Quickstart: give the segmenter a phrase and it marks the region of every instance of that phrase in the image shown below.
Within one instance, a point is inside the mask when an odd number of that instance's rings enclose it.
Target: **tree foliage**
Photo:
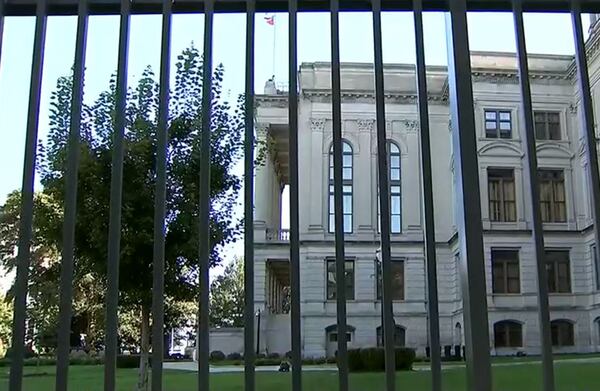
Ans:
[[[243,259],[239,258],[235,258],[232,263],[227,266],[222,274],[215,278],[211,284],[210,295],[210,316],[209,321],[212,327],[243,327],[244,323],[244,280]]]
[[[175,81],[169,105],[165,257],[165,283],[167,295],[176,300],[193,298],[197,291],[198,250],[197,241],[199,224],[198,215],[201,124],[202,120],[202,60],[198,50],[193,47],[183,50],[177,61]],[[128,91],[126,110],[127,115],[124,152],[120,279],[121,303],[149,305],[151,299],[154,226],[154,200],[156,171],[157,123],[159,104],[158,93],[159,87],[149,66],[143,73],[135,88]],[[107,91],[101,94],[94,104],[84,107],[82,120],[75,251],[78,270],[85,270],[103,277],[106,272],[111,166],[113,142],[116,85],[113,77]],[[234,110],[222,97],[223,66],[218,66],[213,75],[213,91],[211,133],[211,196],[212,204],[210,216],[211,246],[210,265],[221,262],[220,249],[238,238],[239,222],[235,219],[233,211],[241,184],[240,178],[231,172],[242,152],[243,118],[239,109]],[[45,193],[60,201],[64,200],[66,147],[69,130],[72,81],[70,77],[59,78],[51,99],[50,132],[40,149],[39,172]],[[238,98],[237,106],[243,105],[243,98]]]

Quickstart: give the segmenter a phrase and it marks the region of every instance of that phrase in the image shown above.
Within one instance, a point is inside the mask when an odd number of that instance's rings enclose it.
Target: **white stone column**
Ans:
[[[255,167],[255,172],[254,204],[255,202],[254,217],[255,235],[257,240],[264,239],[266,228],[270,227],[271,221],[272,197],[272,163],[270,154],[267,147],[268,125],[264,124],[257,125],[257,139],[259,142],[259,146],[257,149],[257,155],[261,153],[260,149],[267,148],[261,152],[266,156],[260,164]]]
[[[355,225],[358,234],[363,233],[372,235],[374,229],[371,209],[373,193],[372,182],[372,176],[376,175],[372,168],[371,159],[372,143],[371,145],[375,122],[374,119],[359,119],[356,124],[358,132],[357,137],[359,145],[355,147],[355,152],[353,164],[354,206]]]
[[[323,150],[328,147],[323,145],[323,134],[325,129],[326,121],[324,118],[311,118],[310,121],[311,133],[310,131],[311,139],[310,180],[310,184],[303,184],[308,187],[302,190],[303,194],[309,193],[310,206],[309,211],[310,217],[308,230],[322,232],[324,229],[324,218],[323,210],[324,206],[323,202],[325,193],[327,189],[323,188],[324,180],[324,175],[328,175],[328,165],[327,158],[323,158]]]
[[[404,120],[403,138],[408,152],[401,155],[401,160],[402,206],[403,217],[402,221],[403,231],[409,232],[422,231],[421,194],[420,165],[419,125],[417,120]]]

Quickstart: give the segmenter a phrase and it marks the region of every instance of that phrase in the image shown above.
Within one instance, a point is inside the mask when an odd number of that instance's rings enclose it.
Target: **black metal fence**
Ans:
[[[554,390],[548,299],[537,173],[535,136],[523,24],[523,11],[562,11],[571,12],[576,50],[577,75],[593,193],[593,219],[597,244],[600,226],[600,185],[595,134],[581,12],[600,12],[600,3],[594,0],[448,0],[381,1],[381,0],[0,0],[0,46],[2,42],[3,18],[14,15],[36,15],[22,192],[9,391],[21,391],[23,377],[27,282],[32,238],[33,190],[40,96],[48,15],[78,15],[64,214],[56,390],[67,391],[80,120],[82,115],[83,75],[89,14],[120,14],[114,153],[110,194],[106,316],[105,391],[115,390],[124,137],[130,16],[133,14],[162,14],[156,193],[153,256],[152,391],[162,390],[166,155],[172,13],[205,13],[203,102],[210,102],[214,12],[246,12],[245,142],[245,386],[247,390],[255,390],[254,363],[253,270],[254,12],[289,12],[290,267],[291,266],[292,391],[301,391],[303,365],[301,363],[298,175],[297,12],[329,11],[331,16],[332,93],[335,227],[343,227],[339,11],[372,11],[375,59],[376,122],[377,122],[379,202],[381,207],[381,255],[383,264],[383,318],[386,366],[386,391],[395,390],[394,335],[391,290],[389,190],[386,151],[381,11],[413,11],[416,36],[417,84],[423,181],[429,339],[431,348],[432,390],[441,390],[439,316],[434,238],[433,189],[424,55],[423,11],[446,11],[446,38],[448,43],[448,73],[457,189],[468,390],[492,390],[484,265],[481,212],[469,205],[480,205],[476,137],[467,28],[467,10],[513,11],[529,182],[526,187],[532,204],[544,390]],[[208,329],[209,183],[211,105],[203,105],[199,217],[200,320],[198,330],[198,390],[209,390],[209,328]],[[347,338],[338,338],[339,390],[348,390]],[[336,281],[344,281],[344,229],[335,229]],[[344,289],[337,289],[337,333],[346,335],[346,299]]]

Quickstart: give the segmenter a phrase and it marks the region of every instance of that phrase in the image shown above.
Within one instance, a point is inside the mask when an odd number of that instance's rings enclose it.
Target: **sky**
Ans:
[[[7,193],[20,188],[21,184],[35,18],[29,17],[8,17],[5,21],[4,35],[0,66],[0,203],[4,202]],[[119,16],[92,16],[89,21],[84,96],[85,102],[92,102],[107,88],[110,77],[116,70],[119,23]],[[54,16],[48,18],[41,101],[39,137],[42,141],[47,133],[50,97],[59,77],[68,75],[74,59],[76,17]],[[217,14],[214,19],[213,64],[221,63],[225,66],[224,98],[233,103],[244,88],[245,62],[245,14]],[[256,52],[255,77],[256,93],[262,93],[265,81],[273,74],[277,82],[287,84],[287,14],[275,14],[274,25],[269,25],[265,20],[265,14],[256,14]],[[574,54],[570,14],[525,14],[524,20],[529,53]],[[129,85],[133,85],[143,70],[149,64],[158,75],[160,58],[161,15],[136,15],[131,17],[131,28],[129,56]],[[470,50],[508,51],[514,53],[515,47],[512,16],[508,13],[470,13],[468,19]],[[373,62],[372,14],[360,12],[340,14],[340,57],[342,62]],[[330,61],[330,18],[328,13],[299,13],[298,18],[298,62]],[[414,32],[411,13],[382,13],[383,55],[385,63],[414,63]],[[204,21],[202,14],[173,16],[171,65],[182,50],[192,44],[202,50]],[[425,13],[424,19],[426,61],[427,65],[445,65],[447,61],[444,17],[444,13]],[[243,244],[239,241],[228,254],[243,255]],[[282,226],[287,226],[289,209],[284,200]],[[583,16],[584,30],[589,26],[588,17]],[[243,172],[240,164],[236,170]]]

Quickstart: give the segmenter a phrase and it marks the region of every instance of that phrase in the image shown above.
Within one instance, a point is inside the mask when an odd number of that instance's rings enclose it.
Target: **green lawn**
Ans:
[[[556,375],[557,391],[593,391],[600,390],[600,363],[586,363],[560,362],[555,365]],[[540,364],[497,366],[493,368],[494,391],[528,391],[541,390],[540,381]],[[70,370],[70,389],[77,391],[99,391],[103,390],[102,379],[103,371],[101,366],[72,366]],[[54,389],[54,367],[26,367],[23,391],[49,391]],[[337,391],[337,372],[303,372],[303,389],[307,391]],[[397,390],[423,391],[430,389],[430,374],[427,370],[397,373]],[[167,370],[164,378],[165,390],[172,391],[196,390],[196,373]],[[258,391],[285,391],[290,389],[290,374],[274,373],[257,373],[256,378]],[[384,389],[384,378],[382,373],[350,374],[350,390],[355,391],[376,391]],[[243,391],[243,373],[235,374],[212,374],[210,379],[212,391]],[[465,387],[465,369],[456,367],[443,370],[443,383],[444,391],[463,391]],[[118,372],[118,391],[133,391],[136,380],[136,369],[123,369]],[[7,390],[7,368],[2,368],[0,375],[0,390]]]

